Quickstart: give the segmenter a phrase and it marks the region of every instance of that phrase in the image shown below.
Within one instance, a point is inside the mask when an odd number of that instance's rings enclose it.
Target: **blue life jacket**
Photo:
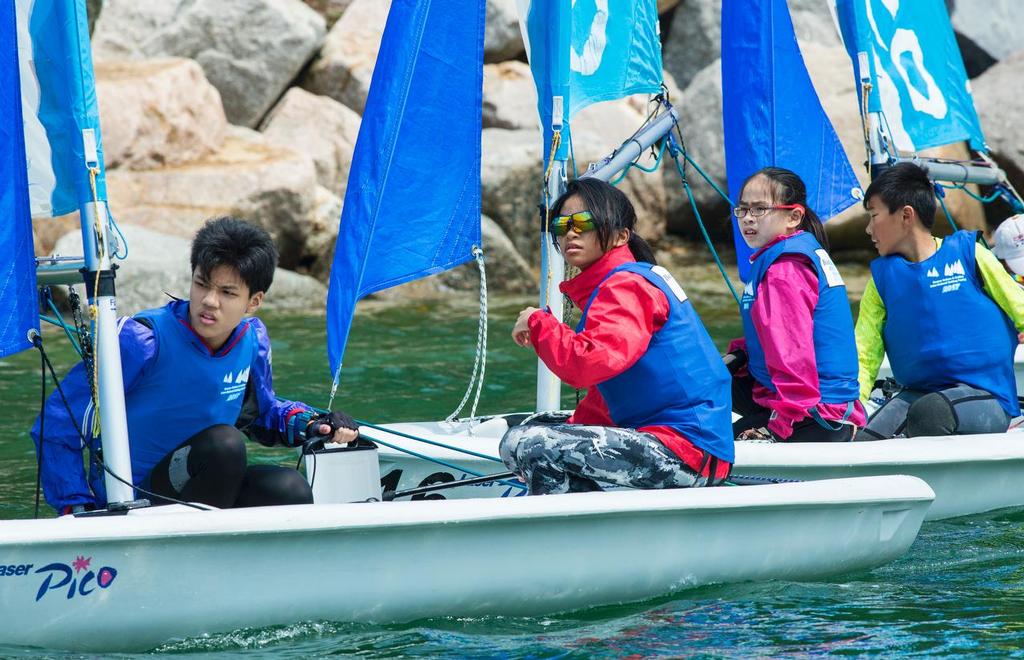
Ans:
[[[1013,364],[1017,334],[1012,322],[997,304],[984,292],[976,264],[976,233],[961,230],[944,239],[936,253],[920,263],[913,263],[899,255],[880,257],[871,262],[872,277],[885,308],[884,342],[894,376],[901,385],[916,390],[936,391],[962,383],[990,392],[1012,418],[1020,414]]]
[[[694,444],[720,460],[734,462],[734,448],[731,419],[731,379],[711,339],[685,293],[666,269],[649,264],[631,262],[614,268],[601,282],[619,272],[631,272],[642,276],[665,295],[669,303],[669,312],[666,322],[653,336],[646,352],[626,371],[597,385],[615,424],[625,428],[640,428],[650,426],[667,426],[677,431]],[[598,283],[584,308],[577,332],[584,331],[589,308],[601,287]]]
[[[154,466],[175,448],[198,432],[213,425],[224,424],[234,426],[241,413],[251,366],[256,361],[259,349],[257,334],[246,319],[241,322],[229,340],[233,346],[214,357],[193,330],[174,314],[170,305],[140,313],[135,318],[151,326],[157,340],[157,356],[126,395],[126,401],[133,479],[136,485],[147,477]]]
[[[818,300],[813,313],[813,347],[818,374],[821,402],[836,404],[853,402],[859,398],[858,372],[859,368],[852,316],[844,282],[828,254],[812,234],[803,232],[780,241],[763,251],[751,265],[750,276],[741,300],[741,313],[748,354],[748,369],[756,381],[774,392],[776,388],[767,369],[763,348],[751,317],[751,309],[757,294],[758,288],[768,269],[778,258],[786,254],[797,254],[806,256],[815,269],[818,281]]]

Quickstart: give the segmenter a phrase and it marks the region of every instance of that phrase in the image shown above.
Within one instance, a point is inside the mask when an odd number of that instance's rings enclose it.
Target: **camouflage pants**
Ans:
[[[600,484],[647,489],[692,487],[706,485],[706,478],[700,476],[651,434],[625,428],[562,424],[551,426],[516,426],[506,432],[499,445],[500,456],[505,465],[525,479],[531,495],[604,490]]]

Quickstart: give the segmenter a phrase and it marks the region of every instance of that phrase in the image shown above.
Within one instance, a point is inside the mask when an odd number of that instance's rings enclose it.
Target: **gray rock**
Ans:
[[[692,159],[723,191],[728,192],[726,179],[722,111],[721,61],[716,60],[696,75],[677,103],[685,148]],[[686,173],[695,200],[710,234],[720,240],[730,236],[729,206],[691,166],[687,165]],[[670,195],[670,207],[668,211],[668,228],[670,232],[695,240],[701,240],[695,216],[687,196],[679,191],[681,184],[674,168],[665,170],[666,187],[675,191]]]
[[[1020,30],[1024,22],[1024,4],[1018,0],[957,0],[952,15],[952,24],[956,31],[966,37],[997,60],[1002,60],[1015,51],[1024,49],[1024,33]],[[1016,87],[1020,84],[1018,80]]]
[[[517,4],[516,0],[488,0],[486,8],[486,19],[484,49],[485,62],[491,63],[504,61],[517,57],[525,51],[520,29]]]
[[[363,112],[381,39],[390,7],[390,0],[354,0],[328,33],[323,46],[303,80],[302,86],[313,93],[331,97],[359,113]]]
[[[484,128],[527,129],[539,130],[536,89],[528,64],[513,60],[484,66],[482,120]]]
[[[510,130],[489,128],[482,131],[481,191],[482,197],[482,211],[499,225],[515,246],[517,251],[526,258],[529,263],[536,263],[539,252],[539,219],[537,206],[540,201],[540,194],[542,171],[541,139],[538,130]]]
[[[1017,191],[1024,191],[1024,136],[1020,128],[1020,121],[1024,114],[1024,97],[1020,92],[1021,82],[1024,77],[1024,50],[1019,50],[998,63],[972,82],[975,103],[992,155],[1006,171]],[[960,12],[963,0],[959,0],[957,6]]]
[[[313,94],[294,86],[286,94],[265,120],[261,130],[270,144],[304,153],[313,159],[319,183],[338,196],[344,196],[361,118],[354,111],[330,98]]]
[[[129,249],[129,258],[119,263],[116,284],[119,315],[130,315],[142,310],[161,306],[170,300],[169,295],[188,299],[191,278],[189,260],[191,239],[164,234],[129,224],[121,224]],[[326,298],[326,287],[313,278],[279,268],[275,273],[274,282],[260,309],[271,311],[314,311],[323,309]],[[67,234],[57,241],[55,252],[65,255],[81,255],[81,233],[76,231]]]
[[[192,0],[166,0],[162,2],[136,2],[132,0],[107,0],[96,26],[93,48],[98,59],[141,59],[165,56],[191,57],[201,65],[211,83],[220,91],[227,117],[233,123],[251,127],[256,125],[320,46],[326,29],[323,18],[299,0],[220,0],[216,2],[196,2]]]
[[[202,70],[195,61],[181,58],[129,61],[99,61],[95,63],[96,91],[99,103],[105,161],[108,168],[148,169],[181,164],[202,158],[216,151],[222,143],[227,129],[227,122],[218,92],[205,78]]]
[[[699,71],[721,56],[721,0],[686,0],[674,13],[668,33],[669,37],[664,47],[664,66],[682,88],[687,87]],[[789,0],[788,4],[796,33],[800,41],[834,44],[839,43],[839,38],[826,2],[819,0]]]

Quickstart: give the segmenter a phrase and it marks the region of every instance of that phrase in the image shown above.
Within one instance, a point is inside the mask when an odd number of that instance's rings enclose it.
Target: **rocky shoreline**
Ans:
[[[352,156],[380,38],[390,6],[390,0],[224,0],[216,2],[89,0],[90,9],[96,9],[93,48],[111,207],[133,252],[118,278],[126,312],[162,302],[167,286],[177,296],[187,292],[187,241],[206,218],[229,213],[248,218],[267,228],[279,243],[282,270],[270,299],[296,310],[321,306]],[[533,87],[519,32],[516,0],[488,0],[483,103],[482,223],[491,291],[514,293],[534,290],[537,264],[536,205],[541,156]],[[1018,189],[1024,190],[1024,135],[1015,123],[1024,113],[1019,87],[1024,71],[1024,33],[1010,27],[1024,24],[1024,4],[1013,0],[959,0],[948,2],[992,155]],[[667,88],[680,113],[688,151],[719,185],[725,187],[719,48],[721,0],[659,0]],[[788,0],[809,72],[853,164],[864,161],[862,132],[850,64],[824,1]],[[632,171],[621,184],[637,205],[640,232],[676,264],[710,264],[705,247],[677,248],[700,238],[674,168],[663,168],[652,176]],[[580,168],[611,150],[638,127],[646,115],[646,99],[632,98],[585,108],[574,121],[574,149]],[[382,294],[390,300],[476,289],[476,266],[472,265]],[[728,255],[728,207],[699,177],[693,177],[694,194],[712,233]],[[37,222],[37,253],[74,252],[77,217]],[[949,194],[946,201],[962,227],[985,229],[1007,214],[998,204],[985,208],[962,193]],[[865,248],[864,212],[854,207],[828,223],[833,245],[841,251]],[[963,144],[939,149],[946,157],[966,154]]]

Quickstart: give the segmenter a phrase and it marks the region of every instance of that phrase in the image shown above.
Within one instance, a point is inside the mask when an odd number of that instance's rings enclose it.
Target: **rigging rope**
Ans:
[[[480,277],[479,317],[476,352],[472,374],[465,394],[456,409],[444,419],[447,423],[453,422],[466,405],[475,386],[475,392],[469,418],[474,420],[484,381],[486,362],[487,338],[487,319],[488,301],[485,262],[482,248],[474,245],[472,251],[478,266]],[[472,434],[472,425],[469,432]]]

